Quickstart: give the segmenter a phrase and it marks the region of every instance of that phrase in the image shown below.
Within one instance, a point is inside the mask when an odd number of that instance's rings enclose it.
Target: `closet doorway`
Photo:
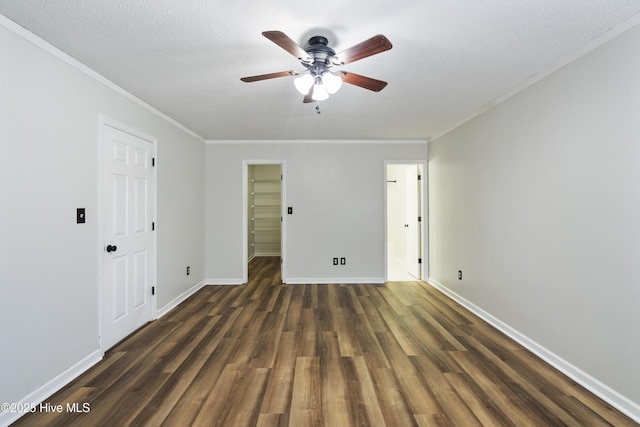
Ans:
[[[243,249],[243,282],[248,283],[248,263],[256,257],[279,257],[281,264],[281,276],[284,283],[284,216],[283,212],[284,198],[284,162],[264,161],[245,161],[243,171],[244,213],[244,219],[245,228]]]
[[[423,165],[419,163],[386,163],[386,269],[388,281],[398,281],[421,280],[423,275],[423,185],[422,181],[423,173]]]

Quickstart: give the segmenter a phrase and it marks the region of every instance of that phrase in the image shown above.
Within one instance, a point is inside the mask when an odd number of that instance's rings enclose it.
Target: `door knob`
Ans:
[[[117,246],[113,245],[109,245],[106,247],[106,251],[107,253],[114,252],[117,250]]]

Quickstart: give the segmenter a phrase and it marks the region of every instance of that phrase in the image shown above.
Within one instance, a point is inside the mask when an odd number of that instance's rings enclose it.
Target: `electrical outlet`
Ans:
[[[462,270],[458,270],[458,279],[461,280],[462,280]]]
[[[336,257],[334,258],[333,259],[333,265],[338,265],[338,258]]]
[[[190,266],[187,266],[186,269],[186,274],[187,276],[190,275]]]
[[[342,257],[341,259],[340,257],[340,265],[346,265],[346,258]]]

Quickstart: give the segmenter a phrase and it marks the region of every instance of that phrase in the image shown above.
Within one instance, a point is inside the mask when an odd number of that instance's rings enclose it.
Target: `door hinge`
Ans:
[[[417,179],[420,180],[422,179],[422,175],[418,174],[420,175],[417,175]]]
[[[281,257],[280,262],[282,264],[283,264],[283,260]]]
[[[155,222],[152,222],[152,231],[155,231]]]
[[[155,167],[155,158],[152,158],[152,167]]]
[[[421,216],[418,216],[418,222],[421,222],[422,218]]]
[[[422,260],[420,257],[418,260],[418,264],[422,264]]]
[[[152,295],[155,295],[155,286],[152,286],[151,291]]]

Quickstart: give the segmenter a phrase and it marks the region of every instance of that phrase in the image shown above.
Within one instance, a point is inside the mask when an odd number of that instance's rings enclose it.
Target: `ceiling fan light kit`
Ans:
[[[284,33],[279,31],[268,31],[261,33],[267,38],[297,58],[307,70],[301,71],[285,71],[240,78],[245,82],[252,82],[287,76],[296,76],[294,80],[294,87],[304,96],[303,103],[316,102],[328,99],[330,95],[335,94],[341,87],[343,82],[377,92],[383,89],[388,83],[376,79],[340,70],[335,72],[330,69],[335,66],[341,66],[383,52],[392,48],[390,41],[384,35],[377,35],[337,54],[328,44],[327,38],[320,36],[311,37],[306,48],[301,47]]]
[[[312,99],[315,101],[320,101],[325,100],[329,98],[329,93],[325,85],[323,85],[321,77],[317,77],[314,85],[312,89]]]
[[[303,73],[294,79],[294,84],[299,93],[306,95],[309,91],[311,87],[315,82],[313,76],[309,73]]]
[[[311,98],[315,101],[319,101],[327,99],[331,95],[336,93],[342,85],[343,79],[332,72],[327,70],[321,73],[317,71],[303,72],[294,79],[294,85],[300,94],[307,96],[311,90]]]
[[[333,94],[337,92],[341,88],[342,84],[342,79],[329,70],[322,75],[322,80],[327,89],[329,94]]]

